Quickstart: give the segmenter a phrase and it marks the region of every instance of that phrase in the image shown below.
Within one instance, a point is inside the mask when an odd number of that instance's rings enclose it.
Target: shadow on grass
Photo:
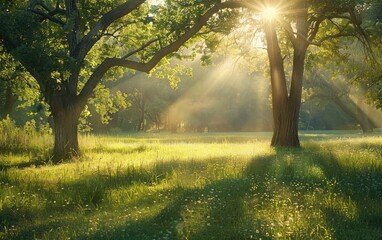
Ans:
[[[334,239],[378,239],[382,231],[382,172],[380,168],[372,169],[360,169],[345,164],[330,152],[324,152],[318,147],[312,146],[306,149],[295,149],[277,148],[274,155],[257,157],[250,161],[240,174],[216,180],[212,180],[199,187],[174,186],[170,189],[162,189],[151,195],[143,194],[125,206],[111,206],[110,218],[123,216],[123,209],[133,215],[121,220],[110,221],[111,227],[101,227],[94,232],[88,232],[75,236],[80,239],[244,239],[254,238],[271,239],[278,238],[264,233],[274,233],[271,225],[276,218],[276,212],[269,208],[270,202],[287,198],[278,194],[277,190],[285,189],[292,193],[298,191],[297,195],[288,195],[290,201],[299,205],[307,205],[305,196],[314,194],[317,189],[322,189],[322,196],[318,195],[317,199],[323,200],[325,196],[339,196],[355,204],[356,214],[351,218],[344,218],[343,212],[335,207],[336,201],[332,204],[316,204],[323,215],[323,226],[334,230]],[[8,222],[2,222],[3,226],[25,224],[25,228],[14,235],[9,235],[9,239],[27,239],[44,236],[47,231],[56,230],[62,227],[88,231],[88,222],[83,222],[81,226],[76,226],[80,222],[72,222],[65,215],[75,214],[81,209],[85,209],[80,216],[85,220],[91,217],[95,217],[101,213],[95,209],[103,205],[107,193],[113,190],[128,189],[133,186],[142,185],[148,192],[148,188],[169,180],[180,170],[188,173],[206,171],[209,164],[221,164],[222,159],[212,159],[211,161],[173,162],[160,163],[150,168],[128,168],[111,174],[95,173],[84,177],[74,182],[64,183],[52,190],[44,190],[40,195],[49,202],[57,199],[57,189],[64,188],[59,194],[60,199],[69,199],[71,203],[62,207],[64,202],[60,202],[56,205],[48,204],[38,214],[44,215],[44,211],[54,215],[53,219],[38,225],[26,224],[25,221],[34,222],[35,213],[22,212],[19,208],[16,217],[8,213],[15,210],[3,208],[0,212],[0,219],[8,219]],[[248,213],[247,199],[260,200],[261,196],[269,196],[263,206],[250,205],[256,210],[268,211],[269,218]],[[310,233],[291,233],[290,239],[302,239]],[[144,217],[139,217],[139,212],[149,209]],[[121,198],[131,198],[126,193],[122,193]],[[307,225],[314,224],[305,219]],[[256,231],[262,227],[261,233]],[[112,213],[113,210],[122,212]],[[89,208],[83,207],[90,204]]]
[[[103,203],[106,194],[109,190],[127,188],[135,184],[141,184],[147,186],[158,184],[171,175],[174,169],[170,164],[159,164],[150,169],[130,167],[113,173],[108,174],[96,172],[92,174],[85,176],[73,182],[63,182],[51,187],[47,188],[37,185],[29,189],[19,186],[18,180],[10,177],[7,169],[11,168],[22,168],[31,166],[36,163],[22,164],[8,166],[1,171],[0,183],[19,188],[16,193],[19,195],[32,193],[44,201],[40,203],[42,207],[37,210],[33,210],[26,204],[10,203],[3,205],[0,211],[0,230],[9,229],[14,226],[26,224],[23,228],[21,231],[13,233],[6,238],[11,239],[34,239],[35,235],[43,234],[43,231],[50,230],[57,225],[57,221],[53,217],[60,219],[65,223],[59,227],[70,226],[74,222],[65,221],[65,215],[73,215],[77,214],[84,215],[89,215],[94,214],[99,205]],[[41,223],[36,225],[27,223],[27,222],[34,223],[36,217],[40,218]]]
[[[153,216],[141,219],[137,221],[127,222],[115,228],[111,231],[105,231],[101,230],[89,236],[82,236],[88,239],[148,239],[247,239],[250,235],[244,230],[248,229],[249,231],[253,229],[250,221],[244,224],[245,218],[245,213],[242,205],[244,195],[249,189],[249,182],[243,179],[227,179],[225,180],[217,181],[207,185],[201,189],[189,189],[179,188],[171,190],[172,200]],[[194,216],[198,221],[194,222]],[[142,205],[137,208],[143,208]]]
[[[11,168],[22,169],[30,167],[38,167],[45,166],[46,164],[46,162],[39,160],[35,160],[33,161],[28,162],[24,162],[13,164],[6,164],[0,163],[0,171],[5,171],[10,169]]]
[[[278,184],[286,186],[292,192],[299,192],[303,195],[312,194],[315,188],[321,188],[325,190],[323,194],[327,194],[330,202],[320,208],[325,215],[326,223],[328,227],[334,229],[334,239],[381,239],[382,229],[382,170],[381,165],[377,166],[370,166],[366,168],[356,167],[356,165],[349,164],[346,160],[337,158],[332,152],[323,152],[318,146],[305,149],[276,149],[276,160],[270,168],[271,175],[275,176]],[[354,204],[356,213],[348,218],[343,216],[352,212],[342,205],[341,201]],[[380,149],[379,145],[372,146],[368,145],[367,148],[376,149]],[[298,199],[292,197],[292,201],[303,203]],[[304,185],[308,187],[301,189],[296,186]],[[293,163],[296,159],[301,161]]]
[[[334,191],[344,195],[344,197],[352,201],[356,204],[357,214],[355,218],[351,219],[344,219],[343,215],[337,211],[330,208],[325,209],[329,222],[336,231],[336,237],[339,239],[381,239],[382,233],[382,170],[381,165],[377,166],[359,167],[352,166],[345,163],[340,163],[338,158],[330,153],[324,154],[316,150],[317,155],[319,155],[319,161],[315,162],[320,165],[326,174],[328,178],[336,181]]]
[[[172,201],[167,203],[155,214],[137,221],[127,222],[117,227],[112,231],[108,232],[101,230],[85,238],[94,239],[101,239],[105,238],[112,239],[248,239],[256,234],[255,229],[266,222],[259,219],[255,220],[256,227],[253,225],[254,221],[246,213],[245,207],[243,205],[253,183],[251,178],[247,175],[262,175],[266,173],[272,159],[272,157],[259,157],[251,161],[250,165],[244,169],[245,174],[239,176],[217,180],[205,185],[201,188],[189,188],[179,187],[171,189],[169,192],[163,191],[163,195],[169,194]],[[207,164],[202,162],[197,161],[192,163],[177,163],[175,168],[198,169],[205,169]],[[266,239],[265,235],[257,234],[257,237],[262,237]],[[147,196],[146,198],[137,201],[147,202]],[[145,205],[137,207],[144,210]]]

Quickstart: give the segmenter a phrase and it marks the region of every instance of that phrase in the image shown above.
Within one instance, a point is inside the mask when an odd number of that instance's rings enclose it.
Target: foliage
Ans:
[[[180,81],[181,81],[181,77],[188,76],[192,76],[192,68],[190,68],[180,64],[175,64],[175,66],[172,66],[168,60],[167,63],[160,66],[155,72],[155,77],[161,79],[165,79],[169,81],[171,88],[175,89],[177,88]]]
[[[93,105],[96,111],[99,115],[103,124],[108,124],[111,119],[110,114],[112,114],[118,111],[119,110],[127,108],[127,104],[126,99],[127,98],[126,94],[121,93],[119,90],[117,91],[113,94],[110,93],[110,89],[106,88],[104,87],[106,86],[99,85],[95,91],[95,98],[92,99],[88,102],[92,105]]]
[[[89,110],[87,105],[86,105],[84,110],[82,111],[79,119],[78,130],[80,132],[84,133],[88,133],[92,131],[93,130],[92,125],[88,120],[90,116],[91,117],[92,116],[90,111]]]
[[[360,45],[359,41],[355,41],[351,44],[351,48],[347,49],[348,53],[347,55],[348,67],[346,71],[350,77],[351,83],[358,85],[360,89],[364,90],[371,103],[380,110],[382,106],[381,101],[382,98],[380,81],[381,83],[382,62],[381,62],[382,36],[381,26],[382,22],[381,16],[382,10],[382,1],[367,1],[360,5],[359,8],[361,21],[360,22],[361,26],[365,29],[365,34],[367,34],[368,42],[369,43],[366,47]],[[364,57],[366,52],[366,58]]]
[[[20,63],[19,63],[9,54],[4,51],[0,45],[0,98],[4,104],[5,102],[5,92],[8,87],[11,89],[13,95],[15,95],[20,102],[18,106],[19,108],[23,108],[33,106],[38,99],[40,95],[38,86],[31,76]]]
[[[381,46],[382,42],[379,42],[377,46],[374,46],[373,51],[373,55],[376,59],[369,59],[369,61],[360,61],[355,53],[351,58],[351,64],[348,70],[353,76],[352,78],[353,84],[358,85],[362,89],[364,89],[369,100],[369,102],[377,108],[382,109],[382,87],[381,83],[382,77],[381,73],[382,71],[382,62],[380,62],[382,45]]]
[[[17,2],[10,4],[12,10],[6,9],[1,16],[4,21],[2,28],[2,36],[5,40],[4,44],[9,48],[7,41],[13,40],[16,48],[7,50],[24,64],[29,67],[33,66],[39,68],[39,74],[34,74],[34,77],[45,74],[49,79],[43,81],[39,78],[38,82],[46,88],[63,86],[75,69],[75,56],[70,56],[67,51],[71,43],[66,41],[67,32],[74,29],[85,35],[96,26],[99,17],[123,3],[122,1],[115,1],[111,3],[107,1],[98,2],[95,6],[89,7],[90,1],[79,1],[77,7],[82,16],[78,26],[73,26],[77,15],[66,16],[61,13],[65,6],[60,2],[56,7],[58,14],[49,19],[40,20],[38,13],[44,10],[55,7],[50,2],[44,3],[31,3],[29,11],[23,9],[24,5]],[[171,44],[186,32],[206,11],[214,5],[216,1],[207,1],[199,2],[183,1],[168,1],[160,5],[153,5],[146,3],[137,5],[133,11],[119,19],[115,19],[108,29],[101,33],[99,39],[87,54],[83,64],[80,69],[79,80],[77,92],[80,93],[85,84],[98,66],[107,58],[122,57],[126,55],[130,56],[129,52],[139,49],[134,56],[138,62],[145,62],[149,59],[163,47]],[[124,73],[121,68],[113,68],[104,75],[104,80],[116,78]],[[231,10],[215,16],[215,24],[211,22],[211,27],[219,24],[219,20],[231,18],[227,16]],[[158,38],[155,42],[140,50],[145,43],[151,41],[154,37]],[[15,35],[24,37],[16,41]],[[27,19],[28,24],[24,24]],[[174,69],[166,68],[170,71]]]
[[[312,132],[306,135],[302,134],[305,143],[302,149],[269,148],[269,134],[235,134],[171,135],[97,136],[83,136],[80,140],[86,155],[77,161],[58,166],[50,165],[40,165],[25,151],[12,155],[0,154],[1,169],[0,174],[0,218],[1,224],[0,237],[6,239],[59,239],[70,238],[93,239],[283,239],[376,239],[382,234],[381,219],[382,188],[381,143],[380,134],[361,138],[356,132]]]

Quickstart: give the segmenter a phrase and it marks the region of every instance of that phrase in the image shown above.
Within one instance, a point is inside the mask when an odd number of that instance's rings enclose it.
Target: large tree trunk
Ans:
[[[267,49],[270,65],[270,69],[272,92],[272,104],[274,129],[271,146],[282,146],[299,147],[298,129],[299,115],[301,105],[302,85],[306,52],[308,45],[306,41],[306,37],[308,29],[307,20],[307,9],[305,8],[306,12],[297,17],[296,27],[298,32],[297,36],[291,36],[294,48],[293,66],[292,71],[292,76],[289,95],[288,92],[282,54],[278,43],[278,39],[274,24],[272,21],[267,21],[265,29],[265,33],[267,44]]]
[[[53,161],[58,162],[69,159],[73,157],[80,156],[80,153],[78,141],[78,122],[81,109],[73,104],[66,107],[63,107],[55,105],[54,109],[52,106],[52,112],[54,123],[54,128],[53,126],[54,134],[54,138]]]
[[[272,71],[271,77],[272,87],[273,115],[274,129],[271,146],[284,146],[299,147],[300,145],[298,134],[298,129],[299,115],[301,106],[302,84],[304,68],[305,50],[296,48],[294,52],[294,56],[292,78],[291,87],[289,97],[287,94],[285,76],[281,54],[279,54],[279,59],[273,62],[271,67]]]
[[[273,111],[274,117],[274,130],[272,139],[271,146],[284,146],[299,147],[300,145],[298,134],[298,124],[299,116],[300,104],[296,102],[292,102],[288,100],[288,102],[280,107],[278,111]]]

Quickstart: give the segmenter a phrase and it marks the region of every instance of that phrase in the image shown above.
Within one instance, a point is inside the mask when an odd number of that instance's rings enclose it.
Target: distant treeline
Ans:
[[[126,75],[127,81],[120,80],[105,83],[115,92],[118,90],[126,94],[126,99],[128,103],[128,107],[110,115],[111,119],[106,125],[102,120],[100,115],[95,111],[95,107],[90,104],[88,109],[90,114],[80,124],[80,129],[99,133],[110,132],[152,131],[185,132],[223,132],[236,131],[240,132],[267,131],[272,131],[272,119],[270,99],[270,83],[262,73],[254,73],[250,74],[246,71],[242,71],[231,62],[222,62],[216,66],[202,67],[196,63],[192,64],[193,76],[181,76],[181,80],[174,88],[166,78],[162,79],[141,73],[131,73]],[[359,108],[351,110],[353,103],[344,101],[333,100],[324,95],[326,97],[306,97],[302,105],[299,128],[303,130],[337,130],[360,129],[360,124],[355,116],[368,114],[371,119],[382,117],[381,113],[371,107],[364,104]],[[27,120],[35,119],[37,126],[41,123],[51,122],[44,112],[44,105],[38,102],[29,107],[18,108],[18,103],[15,104],[11,116],[19,125],[23,125]],[[319,89],[312,80],[310,88]],[[322,91],[327,94],[330,82]],[[3,114],[4,108],[0,108],[0,113]],[[364,109],[363,113],[359,109]]]

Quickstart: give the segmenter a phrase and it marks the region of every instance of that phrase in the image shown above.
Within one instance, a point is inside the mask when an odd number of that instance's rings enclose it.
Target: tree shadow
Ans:
[[[106,192],[115,189],[127,188],[135,184],[143,184],[147,186],[158,184],[173,173],[174,168],[168,164],[159,164],[150,169],[140,168],[128,168],[118,173],[114,173],[109,175],[97,172],[83,177],[73,182],[63,182],[53,187],[45,189],[36,185],[33,190],[39,189],[33,194],[44,200],[42,204],[43,208],[36,210],[31,210],[28,205],[21,205],[10,204],[9,206],[3,205],[0,211],[0,225],[1,229],[11,229],[11,226],[24,225],[22,230],[16,233],[10,232],[9,239],[32,239],[54,228],[63,228],[74,224],[70,221],[66,221],[62,216],[74,214],[79,212],[83,215],[88,215],[97,214],[96,209],[103,203]],[[6,170],[1,170],[1,182],[17,185],[15,181],[10,179]],[[36,215],[45,220],[39,225],[32,224],[25,224],[28,222],[33,222]],[[55,217],[62,220],[64,224],[58,225],[54,218]],[[31,165],[12,165],[12,167],[27,167]],[[20,192],[28,192],[28,190],[19,189]]]
[[[235,178],[224,179],[212,182],[200,188],[189,188],[181,186],[167,190],[161,190],[162,195],[170,194],[171,201],[165,204],[154,214],[136,221],[126,221],[124,224],[115,226],[112,231],[101,229],[91,235],[84,235],[79,238],[94,239],[159,239],[239,239],[249,238],[249,233],[254,231],[252,224],[245,216],[245,212],[243,208],[244,197],[251,187],[251,181],[246,175],[242,175]],[[198,162],[188,163],[171,163],[164,169],[202,169],[206,167],[206,163]],[[148,206],[153,207],[154,200],[158,200],[156,196],[146,196],[135,201],[138,209],[143,209]],[[260,168],[266,168],[266,161],[271,158],[261,159],[259,158],[251,166],[255,171],[264,172]],[[193,214],[200,215],[197,225],[201,228],[194,228],[193,218]],[[227,213],[235,214],[227,216]],[[188,209],[194,213],[189,213]],[[247,232],[243,231],[247,227]],[[112,186],[116,188],[120,186]],[[256,167],[257,163],[259,168]]]
[[[253,182],[252,178],[248,177],[254,175],[259,176],[265,174],[272,161],[272,156],[267,157],[257,157],[243,170],[243,174],[236,177],[214,181],[200,188],[191,188],[178,187],[170,191],[173,200],[167,204],[159,211],[155,215],[142,219],[138,221],[128,222],[117,227],[111,232],[106,232],[101,230],[85,238],[92,239],[102,239],[106,237],[110,239],[222,239],[247,239],[256,234],[255,229],[266,222],[260,219],[255,220],[257,226],[254,226],[252,216],[247,216],[244,204],[246,200],[247,194],[252,186]],[[193,163],[177,163],[177,168],[183,168],[204,169],[206,164],[202,162],[195,162]],[[141,199],[136,202],[147,202],[147,199]],[[257,234],[257,236],[266,239],[265,235]],[[137,208],[144,208],[143,205]]]
[[[382,211],[381,207],[382,197],[382,168],[374,166],[367,168],[361,168],[342,162],[333,152],[329,151],[323,152],[318,146],[307,149],[288,150],[282,149],[276,149],[276,155],[284,156],[284,160],[278,161],[278,169],[283,169],[278,172],[277,180],[279,184],[284,184],[293,192],[299,191],[303,194],[312,194],[316,188],[320,188],[324,189],[324,193],[330,198],[331,203],[322,205],[321,210],[325,215],[326,223],[330,228],[334,229],[334,237],[337,239],[379,239],[382,233]],[[304,164],[300,163],[296,164],[288,164],[288,158],[295,159],[309,159]],[[344,204],[348,204],[354,207],[356,212],[352,215]],[[301,185],[311,186],[304,189],[297,189],[295,183],[297,182]],[[312,176],[312,170],[322,172],[316,177]],[[294,199],[291,195],[292,201],[301,201],[301,199]],[[304,169],[298,169],[305,164]],[[376,145],[376,150],[381,148]],[[348,214],[353,216],[344,216]]]
[[[80,239],[245,239],[253,238],[271,239],[276,237],[265,233],[272,233],[272,214],[273,208],[266,209],[272,202],[288,198],[291,202],[306,205],[306,200],[303,196],[317,194],[316,190],[321,189],[317,199],[323,199],[327,196],[339,196],[338,201],[346,200],[355,205],[356,213],[352,218],[344,218],[343,212],[334,205],[324,204],[318,208],[324,215],[324,225],[334,230],[334,239],[375,239],[382,231],[382,213],[381,209],[382,191],[382,169],[362,169],[344,166],[332,152],[324,152],[318,147],[311,147],[298,149],[276,148],[274,155],[254,157],[237,175],[209,181],[199,187],[176,186],[169,189],[164,188],[151,195],[144,194],[125,206],[113,206],[114,210],[137,214],[145,209],[149,212],[145,217],[127,217],[123,220],[112,222],[112,227],[102,227],[90,233],[75,236]],[[94,217],[101,213],[96,209],[103,206],[105,198],[108,192],[121,189],[128,189],[134,185],[139,184],[146,188],[164,183],[181,170],[187,173],[206,171],[208,164],[220,165],[223,159],[212,159],[208,161],[178,161],[158,163],[151,168],[129,168],[111,174],[95,173],[83,177],[73,182],[64,182],[52,190],[44,190],[39,194],[49,202],[57,199],[57,189],[64,188],[60,195],[60,199],[71,199],[72,203],[61,208],[62,203],[55,205],[48,205],[38,213],[44,215],[43,211],[54,213],[54,217],[62,218],[63,214],[72,214],[83,209],[83,219]],[[28,226],[8,239],[27,239],[41,236],[47,231],[61,227],[74,228],[78,227],[68,220],[62,219],[59,227],[55,221],[47,221],[37,226]],[[10,215],[11,209],[4,208],[0,213],[0,219],[9,219],[4,225],[16,225],[26,221],[33,221],[34,213],[23,212],[19,209],[16,216]],[[268,200],[261,209],[270,213],[268,218],[248,212],[248,208],[252,208],[254,213],[259,207],[256,201]],[[286,189],[286,192],[298,192],[298,195],[280,196],[276,189]],[[301,239],[297,232],[288,236],[292,239]],[[121,217],[118,212],[111,217]],[[331,190],[327,187],[332,183]],[[120,197],[130,197],[125,194]],[[87,227],[87,221],[82,227]]]
[[[33,160],[33,161],[17,163],[13,164],[8,164],[0,163],[0,171],[6,171],[12,168],[21,169],[32,167],[38,167],[45,166],[47,163],[43,161],[39,160]]]
[[[36,212],[31,211],[27,206],[3,206],[0,212],[0,223],[3,228],[9,228],[13,225],[19,225],[29,221],[33,221],[36,215],[44,216],[49,219],[48,213],[58,218],[63,215],[75,213],[79,211],[88,216],[97,214],[96,209],[103,204],[108,192],[121,189],[128,189],[134,185],[141,185],[145,187],[160,185],[162,181],[169,179],[173,175],[175,170],[180,168],[192,171],[202,171],[206,168],[206,164],[202,161],[178,162],[173,161],[169,162],[162,162],[148,168],[142,167],[128,167],[115,172],[93,172],[74,181],[62,181],[53,187],[45,189],[41,187],[37,194],[40,199],[44,199],[44,208]],[[25,226],[23,230],[13,235],[12,239],[28,239],[35,235],[43,234],[43,231],[56,225],[53,220],[41,224],[35,229],[33,223],[29,226]],[[155,222],[163,224],[168,216],[172,214],[180,202],[176,200],[170,205],[160,211],[157,217],[149,222]],[[14,179],[10,179],[6,170],[2,170],[1,182],[17,185]],[[139,225],[145,224],[146,220],[132,223],[133,228],[129,227],[130,231],[134,233],[136,227],[140,230]],[[179,199],[178,194],[184,192],[184,197],[188,191],[177,187],[175,199]],[[25,164],[19,165],[14,164],[12,167],[26,167],[34,165],[31,162],[30,165]],[[209,163],[219,161],[218,159],[212,159]],[[141,198],[142,202],[147,202],[147,200]],[[38,189],[38,185],[32,187]],[[105,233],[101,232],[98,237]]]
[[[92,239],[101,239],[105,238],[112,239],[245,239],[244,234],[238,226],[242,223],[241,221],[244,213],[242,207],[242,198],[248,188],[246,185],[234,189],[227,186],[235,185],[243,183],[243,179],[235,180],[222,180],[206,186],[201,189],[194,190],[179,188],[173,190],[175,196],[172,201],[162,208],[158,213],[153,216],[136,221],[128,222],[115,228],[110,232],[106,232],[101,230],[85,238]],[[193,228],[195,223],[189,223],[193,221],[187,213],[188,207],[194,214],[201,215],[198,224],[199,227]],[[234,215],[226,216],[227,212],[234,213]],[[214,200],[207,200],[214,194]]]

